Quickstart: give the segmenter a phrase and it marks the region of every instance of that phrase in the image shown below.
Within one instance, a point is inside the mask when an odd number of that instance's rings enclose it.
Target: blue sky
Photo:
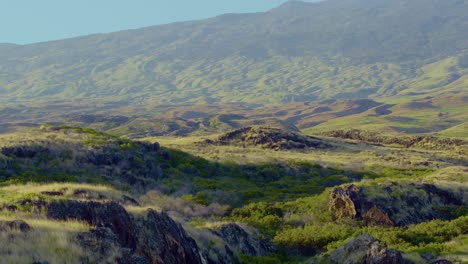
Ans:
[[[95,33],[102,33],[174,22],[206,18],[226,13],[240,13],[265,11],[277,6],[287,0],[0,0],[0,43],[5,42],[23,44],[59,39]]]

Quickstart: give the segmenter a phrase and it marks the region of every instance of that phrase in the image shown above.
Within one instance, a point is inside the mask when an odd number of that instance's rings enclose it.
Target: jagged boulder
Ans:
[[[374,205],[366,212],[363,218],[368,225],[376,226],[395,226],[394,222],[390,219],[388,215],[378,207]]]
[[[242,254],[253,256],[262,256],[275,251],[275,247],[273,245],[270,241],[258,238],[258,236],[250,234],[247,231],[237,224],[233,223],[229,223],[213,228],[212,231],[214,234],[222,238],[225,243],[226,243],[230,250],[238,252]]]
[[[332,190],[329,200],[329,208],[336,222],[345,222],[351,219],[362,220],[368,225],[391,226],[405,226],[439,218],[448,220],[458,217],[455,215],[451,215],[447,210],[453,211],[458,207],[465,206],[462,198],[449,191],[441,189],[434,185],[428,184],[400,184],[392,182],[393,183],[380,184],[358,187],[353,184],[336,188]]]
[[[401,253],[393,249],[389,249],[385,246],[382,246],[380,242],[369,234],[364,234],[359,236],[342,247],[339,248],[330,253],[329,259],[331,263],[348,264],[359,264],[363,263],[370,264],[399,264],[404,263]]]
[[[330,199],[330,210],[333,212],[335,219],[352,218],[357,218],[358,212],[356,206],[360,204],[355,203],[359,196],[359,189],[354,185],[352,184],[348,186],[341,188],[336,188],[331,192]]]

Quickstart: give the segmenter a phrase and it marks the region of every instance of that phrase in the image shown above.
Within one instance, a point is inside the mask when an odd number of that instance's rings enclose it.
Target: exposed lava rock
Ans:
[[[234,223],[228,223],[212,229],[213,233],[221,237],[229,247],[232,250],[238,252],[242,254],[253,256],[262,256],[275,251],[275,248],[270,241],[260,239],[257,237],[248,233],[248,232],[238,225]]]
[[[114,202],[102,204],[97,202],[88,202],[69,201],[65,202],[53,202],[48,205],[47,212],[47,217],[52,219],[61,220],[75,219],[86,222],[92,225],[100,227],[108,227],[118,238],[120,244],[127,247],[134,248],[136,244],[135,234],[135,230],[131,216],[126,211],[122,206]]]
[[[452,219],[457,217],[446,213],[443,209],[464,206],[462,199],[450,192],[429,184],[403,184],[391,183],[369,186],[358,187],[352,184],[342,187],[338,187],[331,191],[329,202],[329,208],[333,215],[335,220],[339,222],[348,219],[364,220],[367,225],[392,226],[396,225],[403,226],[419,223],[437,218],[442,219]]]
[[[331,145],[318,138],[302,135],[277,128],[257,127],[246,127],[225,134],[219,137],[217,140],[213,141],[209,140],[204,142],[209,144],[226,145],[258,146],[271,149],[278,150],[301,149],[313,148],[320,149],[324,149],[331,148]]]
[[[183,228],[164,213],[159,213],[152,210],[148,211],[146,217],[135,218],[128,214],[122,206],[114,202],[106,203],[68,201],[64,202],[53,202],[49,204],[47,214],[48,218],[60,220],[75,219],[87,222],[97,227],[92,231],[79,234],[78,239],[83,247],[95,253],[95,260],[83,260],[84,263],[154,263],[165,263],[169,264],[188,263],[195,264],[202,263],[198,246],[193,239],[188,236]]]
[[[138,246],[136,251],[150,260],[150,263],[194,263],[192,264],[202,263],[198,247],[195,241],[186,234],[185,230],[165,213],[159,213],[149,209],[146,219],[142,221],[138,224]]]
[[[382,263],[391,264],[398,264],[405,263],[400,252],[394,249],[389,249],[385,246],[381,246],[380,242],[369,234],[364,234],[359,236],[345,245],[331,252],[329,258],[332,263],[347,264],[359,264],[363,263],[374,264]]]
[[[330,209],[334,214],[335,219],[352,218],[356,218],[358,213],[355,202],[359,196],[359,189],[354,185],[350,185],[342,188],[336,188],[331,192],[330,199]]]

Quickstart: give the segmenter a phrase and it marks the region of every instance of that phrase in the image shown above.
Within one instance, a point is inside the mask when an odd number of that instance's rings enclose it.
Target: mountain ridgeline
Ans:
[[[57,41],[25,45],[0,44],[0,101],[4,103],[24,102],[32,99],[46,101],[66,99],[85,99],[96,98],[112,102],[134,103],[209,104],[234,102],[257,106],[321,99],[364,98],[378,98],[408,93],[413,87],[417,87],[416,94],[436,95],[446,91],[460,91],[460,84],[452,84],[457,80],[465,84],[468,36],[468,2],[463,0],[386,0],[382,1],[360,0],[328,0],[316,3],[290,1],[268,12],[247,14],[228,14],[204,20],[178,23],[106,34],[99,34]],[[446,58],[453,58],[453,64],[436,93],[427,91],[417,85],[417,78],[424,73],[423,66]]]

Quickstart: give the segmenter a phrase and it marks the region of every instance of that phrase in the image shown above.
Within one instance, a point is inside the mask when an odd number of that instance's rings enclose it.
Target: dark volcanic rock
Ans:
[[[259,146],[266,148],[277,150],[296,149],[305,149],[309,148],[324,149],[331,148],[331,145],[321,139],[302,135],[292,132],[276,128],[258,127],[246,127],[225,134],[221,136],[215,141],[210,140],[203,142],[206,144],[231,145],[242,145]]]
[[[396,250],[381,246],[378,240],[368,234],[364,234],[359,236],[342,247],[341,247],[330,253],[330,260],[332,263],[347,264],[359,264],[363,263],[372,264],[378,264],[382,263],[389,264],[399,264],[404,263],[401,253]]]
[[[78,234],[77,238],[83,248],[87,249],[89,252],[93,252],[94,259],[84,259],[80,262],[87,263],[115,263],[122,255],[121,250],[121,246],[118,241],[118,239],[113,232],[109,228],[103,227],[99,227],[94,230]]]
[[[183,228],[166,214],[149,210],[146,217],[134,218],[128,214],[122,206],[113,202],[108,203],[88,202],[67,201],[65,202],[53,202],[48,205],[47,216],[52,219],[62,220],[73,219],[85,221],[97,227],[93,231],[78,234],[78,238],[82,246],[88,250],[95,253],[92,260],[86,259],[82,261],[85,263],[157,263],[166,264],[191,263],[195,264],[202,263],[198,246],[193,239],[188,236]]]
[[[13,221],[0,221],[0,231],[17,230],[23,232],[27,232],[31,230],[31,227],[25,222],[21,220],[17,220]]]
[[[221,237],[229,247],[230,249],[240,253],[252,256],[262,256],[275,251],[275,248],[270,241],[260,239],[255,236],[250,234],[245,230],[238,225],[234,223],[229,223],[216,228],[212,230],[213,233]]]
[[[203,250],[202,254],[204,261],[208,264],[235,264],[239,263],[239,261],[235,256],[234,254],[226,244],[223,251],[216,248],[212,248],[208,251],[209,250]]]
[[[135,238],[135,228],[131,217],[122,206],[114,202],[106,203],[102,204],[97,202],[88,202],[69,201],[65,202],[53,202],[48,205],[47,213],[47,217],[53,219],[60,220],[75,219],[87,222],[92,225],[100,227],[107,227],[118,237],[120,244],[126,247],[134,248],[136,243]]]
[[[138,245],[136,251],[147,258],[152,263],[165,263],[169,264],[188,263],[195,264],[202,263],[198,247],[195,241],[187,235],[181,225],[176,223],[165,213],[159,213],[149,209],[146,219],[140,222],[138,230]]]
[[[351,185],[336,188],[331,192],[329,202],[329,207],[336,221],[341,222],[349,219],[364,220],[367,225],[392,226],[404,226],[418,223],[434,219],[452,219],[458,217],[447,212],[448,209],[455,209],[460,206],[464,206],[463,200],[452,193],[429,184],[403,184],[392,183],[359,187]]]

